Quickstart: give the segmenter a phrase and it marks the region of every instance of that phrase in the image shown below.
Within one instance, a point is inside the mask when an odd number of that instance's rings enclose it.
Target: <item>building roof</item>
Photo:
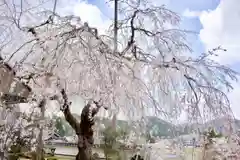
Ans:
[[[54,132],[55,133],[49,134],[48,135],[48,136],[44,138],[44,141],[55,142],[68,142],[68,140],[64,137],[62,137],[58,134]]]

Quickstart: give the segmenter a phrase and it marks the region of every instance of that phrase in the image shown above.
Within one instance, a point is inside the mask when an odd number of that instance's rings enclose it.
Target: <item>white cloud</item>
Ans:
[[[193,18],[197,17],[202,13],[198,11],[194,11],[187,9],[185,11],[184,9],[183,15],[184,17]]]
[[[211,11],[205,11],[201,13],[199,17],[202,24],[203,28],[200,32],[200,38],[204,44],[207,50],[216,47],[220,45],[228,50],[228,52],[221,52],[218,57],[215,57],[215,60],[225,64],[230,64],[230,65],[235,63],[240,62],[240,56],[239,52],[240,48],[240,30],[239,32],[240,24],[240,20],[239,22],[240,16],[240,9],[238,6],[240,5],[240,1],[238,0],[222,0],[216,9]]]
[[[102,33],[109,27],[111,23],[110,19],[109,19],[105,16],[104,15],[98,7],[94,5],[90,4],[89,4],[86,2],[81,2],[77,4],[74,7],[73,12],[74,10],[74,15],[79,16],[83,22],[88,22],[91,27],[97,27],[98,30]]]
[[[205,47],[206,50],[214,48],[220,45],[224,48],[226,48],[228,52],[222,52],[216,57],[212,58],[222,64],[235,65],[240,63],[240,56],[239,52],[240,48],[240,20],[239,22],[240,16],[240,7],[239,9],[240,1],[238,0],[222,0],[215,10],[207,11],[203,11],[199,16],[200,21],[203,27],[200,32],[200,38]],[[236,117],[240,119],[240,110],[238,104],[238,98],[240,94],[240,83],[234,83],[234,90],[228,96],[231,103],[231,106]]]
[[[57,11],[59,15],[74,15],[80,17],[81,21],[84,22],[88,22],[88,24],[92,27],[96,27],[101,34],[103,34],[108,27],[110,26],[111,22],[111,20],[106,16],[103,13],[99,7],[95,5],[91,4],[90,4],[85,0],[73,1],[75,0],[66,1],[68,0],[60,0],[58,3],[56,12]],[[106,6],[105,9],[107,9],[110,7]]]

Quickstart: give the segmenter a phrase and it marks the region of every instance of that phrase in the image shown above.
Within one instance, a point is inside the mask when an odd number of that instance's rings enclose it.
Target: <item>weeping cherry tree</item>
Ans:
[[[54,11],[40,10],[37,15],[40,20],[30,25],[24,20],[24,16],[35,18],[34,12],[21,12],[13,17],[15,30],[10,34],[22,36],[16,48],[16,41],[11,40],[6,44],[2,44],[2,51],[5,57],[5,61],[13,66],[18,76],[30,80],[26,82],[32,87],[35,94],[42,95],[53,100],[52,96],[58,94],[63,100],[60,104],[65,115],[77,134],[81,134],[81,122],[76,123],[76,119],[71,114],[69,107],[68,97],[74,95],[80,95],[84,100],[101,99],[101,105],[108,107],[110,111],[120,111],[130,115],[138,114],[143,121],[140,121],[139,128],[144,125],[144,116],[153,115],[164,117],[171,120],[178,119],[181,114],[185,113],[191,121],[197,121],[219,116],[232,115],[229,101],[226,94],[232,87],[231,82],[237,79],[237,73],[231,69],[214,61],[213,58],[217,53],[227,51],[221,47],[217,47],[205,53],[197,54],[192,51],[187,41],[188,35],[193,33],[179,28],[181,20],[179,15],[163,6],[157,6],[149,1],[139,1],[130,2],[124,0],[120,2],[120,18],[118,23],[119,41],[119,50],[113,53],[113,40],[112,35],[113,27],[110,26],[109,30],[106,34],[100,35],[97,28],[90,27],[87,22],[81,22],[81,17],[69,16],[60,16]],[[92,141],[89,146],[84,145],[84,149],[79,146],[79,152],[89,158],[91,153],[82,150],[92,150]],[[91,127],[94,123],[87,122],[87,127]],[[16,5],[14,9],[20,9]]]

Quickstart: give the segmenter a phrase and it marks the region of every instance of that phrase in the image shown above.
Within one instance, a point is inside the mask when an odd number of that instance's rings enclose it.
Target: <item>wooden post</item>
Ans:
[[[37,154],[37,160],[43,160],[44,158],[44,154],[43,150],[44,146],[43,141],[43,127],[42,125],[38,126],[40,127],[40,132],[38,138]],[[41,113],[41,121],[43,121],[45,116],[45,111],[46,99],[42,99],[39,104],[39,106]]]

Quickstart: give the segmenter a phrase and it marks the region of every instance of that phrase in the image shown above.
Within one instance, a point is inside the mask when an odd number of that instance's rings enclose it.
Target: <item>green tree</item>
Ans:
[[[121,130],[120,132],[116,130],[111,127],[108,127],[103,130],[103,140],[104,144],[103,146],[104,152],[106,159],[111,159],[118,160],[122,159],[120,157],[120,145],[121,145],[117,140],[121,135]]]
[[[121,137],[120,136],[120,133],[113,129],[111,128],[113,127],[106,127],[108,128],[104,129],[103,134],[103,138],[104,136],[103,140],[105,145],[108,146],[112,147],[112,146],[116,144],[117,140],[117,138]]]
[[[63,137],[64,136],[69,136],[73,135],[74,132],[72,128],[66,121],[66,120],[61,117],[54,115],[53,117],[55,124],[55,132],[61,136]]]
[[[221,133],[217,133],[213,128],[209,128],[209,130],[205,132],[204,133],[205,138],[206,136],[207,142],[205,145],[206,148],[208,148],[208,146],[214,143],[213,139],[215,138],[219,138],[223,136]]]
[[[150,143],[155,143],[155,139],[153,138],[149,132],[147,132],[146,135],[146,141]]]
[[[121,128],[118,130],[119,136],[120,138],[124,140],[126,140],[128,135],[129,135],[129,130],[126,128]]]
[[[55,130],[59,135],[63,137],[64,136],[66,135],[66,128],[64,127],[64,123],[62,118],[58,117],[57,117],[55,121],[55,126],[56,130]]]

